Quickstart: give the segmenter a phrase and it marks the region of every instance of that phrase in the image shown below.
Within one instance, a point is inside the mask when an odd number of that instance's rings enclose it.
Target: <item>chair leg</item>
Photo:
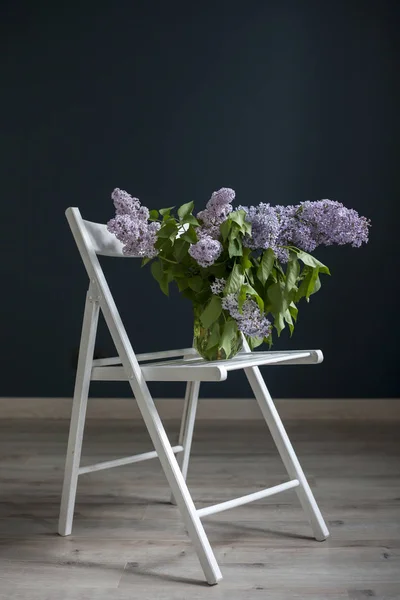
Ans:
[[[315,539],[319,541],[323,541],[329,536],[329,532],[303,471],[270,394],[258,367],[245,368],[246,375],[278,450],[290,478],[298,480],[300,484],[296,489],[297,494],[302,507],[310,523]]]
[[[79,469],[87,403],[90,381],[93,356],[99,312],[98,302],[92,299],[90,287],[86,299],[80,346],[71,418],[62,494],[58,531],[59,535],[66,536],[71,534]]]
[[[183,412],[180,431],[178,444],[183,446],[184,450],[178,455],[177,460],[182,472],[183,477],[186,481],[190,457],[191,448],[198,401],[200,382],[188,382],[186,388],[184,407]],[[172,494],[171,495],[170,503],[176,504],[175,500]]]
[[[223,578],[212,549],[177,461],[153,400],[145,383],[137,387],[131,378],[131,386],[146,426],[177,505],[190,538],[193,544],[207,581],[212,586]],[[121,359],[125,362],[124,358],[120,352]],[[130,368],[127,362],[126,369]]]

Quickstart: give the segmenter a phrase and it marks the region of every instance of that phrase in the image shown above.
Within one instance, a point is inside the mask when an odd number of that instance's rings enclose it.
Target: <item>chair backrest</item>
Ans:
[[[137,381],[141,380],[140,370],[129,338],[126,331],[97,256],[101,255],[119,257],[126,257],[122,252],[122,244],[107,230],[106,225],[91,222],[83,220],[78,208],[71,207],[66,210],[66,216],[85,267],[90,280],[90,285],[93,289],[93,293],[98,294],[101,309],[120,357],[125,357],[129,360],[131,368]]]
[[[88,267],[87,263],[88,259],[92,264],[93,253],[96,255],[127,258],[123,253],[123,244],[117,239],[115,235],[109,232],[106,225],[89,221],[83,219],[79,210],[77,207],[69,207],[65,213],[72,232],[86,267]],[[90,266],[94,267],[94,263]]]
[[[115,235],[109,232],[106,225],[85,220],[82,219],[83,224],[88,234],[96,254],[105,256],[118,257],[127,257],[122,253],[123,245],[115,236]],[[80,217],[79,209],[72,208],[67,211],[78,211]]]

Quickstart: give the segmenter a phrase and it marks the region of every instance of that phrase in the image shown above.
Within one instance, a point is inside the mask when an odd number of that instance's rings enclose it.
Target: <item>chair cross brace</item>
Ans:
[[[259,369],[259,365],[316,364],[322,361],[322,353],[318,350],[252,353],[244,339],[244,352],[229,361],[208,362],[200,359],[193,348],[135,355],[100,265],[97,255],[122,256],[122,244],[108,232],[105,225],[83,221],[78,208],[68,208],[66,215],[90,281],[86,299],[70,427],[59,521],[59,534],[65,536],[71,534],[78,478],[82,474],[142,461],[158,457],[171,490],[171,501],[177,505],[198,557],[206,579],[210,585],[217,583],[222,575],[201,521],[203,517],[294,488],[316,539],[322,542],[329,534],[326,525]],[[224,381],[230,372],[241,368],[245,373],[290,479],[288,482],[212,506],[196,509],[186,483],[200,385],[200,381]],[[86,466],[80,466],[81,452],[90,380],[124,380],[129,382],[154,447],[154,451]],[[147,381],[187,381],[183,414],[178,445],[171,446],[147,385]],[[100,309],[104,317],[119,356],[106,359],[93,359],[95,341]]]
[[[272,487],[268,488],[246,495],[230,500],[203,508],[197,510],[197,514],[202,518],[211,514],[215,514],[229,509],[259,500],[296,487],[299,486],[299,481],[295,479]]]
[[[92,472],[103,470],[120,466],[124,466],[130,464],[144,461],[155,458],[158,458],[158,454],[154,450],[149,452],[143,453],[117,459],[79,467],[78,472],[79,475]],[[172,451],[176,454],[184,450],[183,446],[173,446]]]

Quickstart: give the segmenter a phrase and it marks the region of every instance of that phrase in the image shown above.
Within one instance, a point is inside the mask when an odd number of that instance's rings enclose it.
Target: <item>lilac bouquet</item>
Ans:
[[[252,349],[267,341],[271,346],[273,328],[279,335],[287,325],[292,335],[298,312],[297,305],[302,298],[307,299],[321,288],[319,274],[330,274],[329,269],[311,254],[320,245],[347,244],[358,247],[367,242],[370,224],[368,219],[332,200],[308,201],[292,206],[273,206],[268,203],[233,208],[234,190],[225,187],[213,193],[204,210],[193,216],[194,202],[188,202],[173,212],[174,207],[150,211],[128,193],[117,188],[112,194],[117,215],[106,226],[124,244],[123,251],[126,255],[143,257],[143,265],[151,261],[151,272],[167,296],[170,282],[175,282],[180,292],[193,303],[195,319],[194,337],[196,350],[207,360],[230,358],[241,349],[243,334]]]

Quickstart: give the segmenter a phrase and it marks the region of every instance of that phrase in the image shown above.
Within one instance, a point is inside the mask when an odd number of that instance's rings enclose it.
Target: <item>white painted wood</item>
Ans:
[[[329,531],[322,516],[291,443],[262,376],[258,367],[245,368],[245,373],[265,419],[290,478],[298,480],[300,484],[296,491],[303,509],[307,516],[313,531],[316,541],[324,541],[329,535]],[[243,342],[246,350],[250,350],[245,338]]]
[[[240,367],[236,368],[243,368],[243,364],[240,361],[251,359],[254,365],[254,360],[264,361],[265,357],[269,361],[262,364],[286,364],[290,363],[297,364],[317,364],[323,361],[323,356],[321,350],[305,350],[301,351],[287,351],[249,352],[241,352],[231,360],[235,362],[228,361],[228,370],[233,370],[235,363],[240,363]],[[192,365],[199,364],[204,364],[204,360],[200,358],[194,348],[186,348],[184,349],[136,354],[137,362],[156,360],[165,358],[186,357],[193,355],[193,361]],[[93,367],[122,365],[120,357],[111,357],[109,358],[101,358],[93,360]],[[219,365],[222,361],[215,362],[207,361],[206,365],[215,364]],[[172,361],[160,363],[167,366],[172,365]],[[175,364],[183,364],[176,361]]]
[[[176,365],[161,366],[145,365],[141,366],[142,375],[145,381],[180,381],[184,382],[191,381],[213,381],[218,382],[226,380],[227,376],[227,370],[223,365],[219,366],[208,366],[205,362],[200,365],[192,366],[188,367],[184,365]],[[127,381],[129,379],[123,366],[109,367],[93,367],[91,377],[92,381]]]
[[[244,351],[230,361],[207,362],[197,356],[176,359],[176,351],[141,355],[141,359],[167,358],[174,359],[144,365],[140,365],[132,347],[96,255],[123,256],[121,249],[104,226],[83,221],[77,208],[69,208],[66,213],[73,234],[91,282],[89,300],[99,304],[118,353],[118,358],[99,359],[89,373],[94,380],[128,380],[149,433],[172,492],[198,556],[206,578],[209,584],[216,584],[222,576],[199,516],[213,513],[258,499],[296,486],[300,501],[310,521],[316,539],[325,539],[329,534],[320,512],[259,370],[258,365],[319,363],[323,360],[322,354],[319,350],[280,352],[251,352],[244,339]],[[268,426],[292,481],[197,511],[185,482],[193,432],[200,381],[221,381],[227,378],[228,371],[244,369]],[[182,425],[180,445],[184,448],[181,471],[148,388],[145,381],[187,381],[187,399]],[[134,461],[129,457],[91,466],[92,470],[114,466],[124,460]],[[89,362],[85,359],[84,370],[88,388],[88,365],[92,366],[92,351]],[[79,406],[77,421],[84,419],[85,414]],[[80,426],[74,428],[76,438],[81,440]],[[75,498],[76,482],[75,489],[71,487]],[[76,463],[79,468],[79,456]]]
[[[184,427],[180,434],[179,443],[183,446],[184,450],[180,457],[180,464],[183,476],[186,480],[187,475],[190,455],[197,408],[200,385],[200,381],[188,383],[188,395],[187,412],[184,424]]]
[[[117,459],[84,466],[79,468],[78,473],[80,475],[93,472],[130,464],[140,462],[159,457],[155,451],[151,451],[149,452],[143,453]],[[181,453],[183,450],[183,446],[179,445],[172,447],[173,454]]]
[[[136,258],[140,258],[142,257],[128,256],[123,254],[123,244],[115,236],[109,232],[106,225],[84,220],[82,220],[90,240],[92,246],[97,255],[113,257]],[[184,230],[188,230],[189,224],[184,224],[183,226]],[[178,233],[177,237],[181,236],[183,232],[182,231]]]
[[[227,372],[259,365],[300,364],[315,364],[322,361],[322,353],[318,351],[307,351],[287,352],[255,352],[241,353],[227,361],[206,361],[198,356],[194,356],[187,359],[180,359],[164,361],[147,364],[142,366],[142,372],[146,381],[222,381],[227,379]],[[128,378],[123,366],[93,366],[91,378],[97,381],[126,381]],[[99,359],[105,361],[109,359]]]
[[[197,510],[197,514],[202,518],[209,515],[214,514],[240,506],[249,503],[256,501],[299,486],[299,480],[293,480],[246,495],[227,501],[206,507]]]
[[[112,234],[107,230],[107,226],[105,224],[101,224],[88,221],[83,221],[85,228],[91,244],[96,254],[113,257],[124,257],[123,250],[123,244]]]
[[[207,361],[197,355],[192,357],[179,359],[155,362],[145,366],[154,368],[163,367],[167,367],[174,368],[179,367],[202,368],[207,367],[209,368],[222,366],[228,371],[242,369],[252,366],[272,365],[284,363],[285,364],[301,364],[321,362],[320,356],[322,356],[321,351],[307,350],[293,352],[281,351],[266,351],[242,352],[228,360]]]
[[[93,285],[91,284],[87,293],[82,330],[76,378],[72,411],[63,485],[58,529],[59,535],[66,536],[71,534],[81,451],[90,379],[91,367],[95,342],[99,312],[99,303],[93,300]]]
[[[172,358],[179,357],[184,355],[188,355],[197,354],[194,348],[187,348],[183,349],[164,351],[136,354],[138,362],[154,360],[165,358]],[[120,365],[121,361],[120,357],[111,357],[109,358],[101,358],[93,360],[93,367]]]
[[[176,357],[197,355],[196,351],[193,347],[189,348],[174,350],[161,351],[145,353],[136,354],[136,357],[139,362],[145,361],[156,360],[166,358],[174,358]]]
[[[223,578],[209,542],[178,464],[148,388],[117,309],[88,234],[77,208],[70,208],[65,212],[89,277],[93,283],[97,285],[100,298],[99,302],[106,322],[123,365],[129,377],[129,381],[143,418],[169,484],[191,539],[193,543],[207,581],[211,585],[216,583]]]
[[[191,448],[196,415],[200,385],[200,382],[188,382],[186,388],[185,399],[178,444],[179,442],[183,447],[183,453],[178,458],[178,463],[181,469],[183,477],[186,481],[188,470]],[[171,503],[176,504],[175,499],[171,493]]]
[[[110,366],[121,365],[121,359],[118,357],[105,357],[107,358],[102,358],[94,359],[92,363],[93,368],[96,367],[101,367]]]

